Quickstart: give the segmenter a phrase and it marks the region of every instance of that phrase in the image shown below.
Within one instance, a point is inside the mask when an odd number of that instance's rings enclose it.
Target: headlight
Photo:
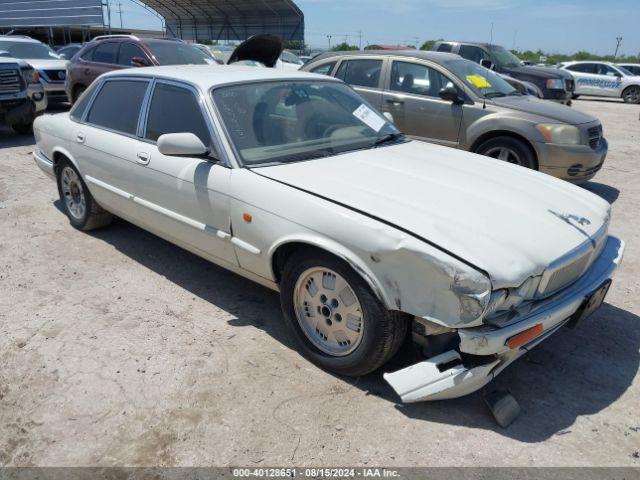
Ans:
[[[582,143],[579,129],[571,125],[561,124],[537,124],[536,129],[544,136],[546,143],[549,143],[563,145],[578,145]]]
[[[564,83],[563,79],[550,79],[546,80],[546,85],[547,89],[553,89],[564,90]]]
[[[24,70],[23,71],[23,77],[26,82],[30,84],[35,84],[39,83],[40,79],[39,73],[36,70],[32,69],[26,69]]]

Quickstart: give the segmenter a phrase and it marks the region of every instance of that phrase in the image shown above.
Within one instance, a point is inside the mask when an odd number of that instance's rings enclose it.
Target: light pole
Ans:
[[[614,55],[614,60],[617,56],[617,54],[621,43],[623,39],[622,37],[616,37],[616,41],[617,43]]]
[[[329,48],[330,51],[331,49],[331,43],[332,35],[327,35],[328,42]]]

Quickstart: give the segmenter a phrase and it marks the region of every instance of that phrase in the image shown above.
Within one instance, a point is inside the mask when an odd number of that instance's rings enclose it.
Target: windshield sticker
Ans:
[[[492,86],[487,80],[487,79],[480,75],[467,75],[466,77],[468,81],[476,87],[480,89],[486,88],[490,88]]]
[[[386,123],[386,120],[370,108],[364,104],[360,105],[353,113],[354,116],[364,123],[369,127],[376,132],[379,132]]]

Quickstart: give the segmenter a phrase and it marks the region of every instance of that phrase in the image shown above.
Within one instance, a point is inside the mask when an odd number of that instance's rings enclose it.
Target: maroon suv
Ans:
[[[207,55],[189,44],[177,39],[156,39],[146,38],[142,39],[131,35],[109,35],[96,38],[76,53],[68,63],[65,87],[68,97],[72,103],[76,101],[82,93],[99,75],[113,70],[136,67],[167,65],[200,64],[210,64],[215,63]]]

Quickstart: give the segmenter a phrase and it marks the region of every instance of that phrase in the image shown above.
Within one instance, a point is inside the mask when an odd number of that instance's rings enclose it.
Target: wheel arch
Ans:
[[[79,173],[80,171],[77,164],[70,152],[62,147],[55,147],[52,152],[52,158],[54,171],[57,175],[57,170],[58,166],[63,159],[65,159],[72,163]]]
[[[275,282],[279,284],[281,280],[281,275],[287,260],[295,253],[303,249],[313,250],[331,255],[345,262],[359,274],[368,285],[376,297],[389,309],[395,309],[395,304],[385,291],[381,283],[363,260],[352,251],[340,244],[327,238],[304,235],[305,236],[289,237],[282,239],[272,246],[267,253],[270,271]]]
[[[622,91],[620,95],[620,98],[624,98],[625,94],[629,89],[636,88],[640,88],[640,84],[629,84],[631,85],[627,85]]]
[[[510,130],[491,130],[480,135],[474,140],[469,149],[470,152],[476,153],[477,149],[485,142],[492,139],[500,137],[509,137],[521,141],[529,149],[533,156],[537,171],[539,168],[538,154],[531,141],[521,134]]]

